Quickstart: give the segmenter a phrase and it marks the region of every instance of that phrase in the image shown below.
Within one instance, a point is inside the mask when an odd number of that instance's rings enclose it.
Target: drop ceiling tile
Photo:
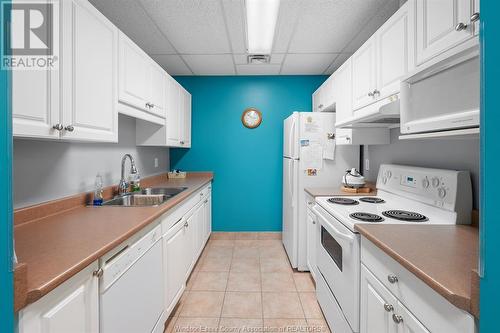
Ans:
[[[89,0],[92,4],[148,54],[174,54],[175,50],[170,43],[158,29],[143,9],[136,0]]]
[[[399,8],[399,0],[389,0],[386,5],[379,10],[376,14],[371,17],[370,21],[365,24],[362,29],[349,43],[343,52],[354,52],[380,28]]]
[[[304,6],[296,27],[295,32],[291,40],[288,52],[293,53],[332,53],[341,52],[351,40],[370,19],[387,0],[312,0],[307,2],[307,6]]]
[[[235,64],[247,64],[247,54],[234,54],[233,56]]]
[[[222,55],[181,55],[191,69],[195,75],[236,75],[235,71],[232,56],[231,54],[226,54]]]
[[[273,48],[273,52],[280,53],[286,53],[296,25],[297,20],[301,12],[302,2],[297,0],[288,0],[286,1],[281,1],[279,10],[278,19],[276,26],[274,40]]]
[[[237,73],[239,75],[277,75],[279,74],[281,65],[277,64],[260,64],[258,65],[254,64],[248,65],[236,65]]]
[[[179,55],[154,55],[151,57],[171,75],[191,75],[193,74],[183,61]]]
[[[244,4],[244,0],[222,0],[224,11],[230,42],[234,53],[246,53],[246,40],[245,21],[244,14],[245,16]]]
[[[281,53],[274,53],[270,55],[272,56],[271,57],[270,62],[272,64],[280,64],[282,63],[284,58],[285,58],[285,54]]]
[[[315,74],[323,74],[332,62],[336,56],[336,54],[287,54],[284,60],[281,72],[281,74],[294,74],[298,75]]]
[[[167,37],[180,54],[202,54],[229,53],[231,52],[225,24],[223,16],[223,11],[221,2],[217,0],[171,0],[167,1],[149,0],[139,0],[145,9],[161,30]]]
[[[331,74],[337,70],[352,54],[353,53],[339,53],[335,59],[325,72],[325,74]]]

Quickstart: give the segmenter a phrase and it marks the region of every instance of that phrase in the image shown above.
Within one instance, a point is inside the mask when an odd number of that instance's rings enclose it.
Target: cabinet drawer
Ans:
[[[418,278],[381,250],[370,241],[363,237],[361,244],[361,261],[382,283],[385,287],[389,289],[403,305],[409,309],[431,332],[463,332],[471,333],[475,331],[474,326],[474,318],[468,313],[458,308],[453,305]],[[397,278],[397,282],[393,283],[389,282],[389,276],[393,276]]]
[[[174,225],[181,219],[199,203],[201,199],[201,191],[197,191],[188,198],[182,203],[179,204],[177,208],[175,208],[171,211],[167,212],[166,214],[162,216],[162,234],[165,235],[170,229]]]

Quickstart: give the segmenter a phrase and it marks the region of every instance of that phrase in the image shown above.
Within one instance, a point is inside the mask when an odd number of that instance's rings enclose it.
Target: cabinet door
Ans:
[[[393,333],[397,332],[397,328],[392,316],[398,307],[396,298],[389,292],[367,268],[363,264],[361,267],[361,278],[360,325],[360,333],[369,333],[373,332],[382,333]]]
[[[182,88],[183,103],[182,106],[182,114],[183,118],[182,125],[182,134],[183,132],[181,143],[182,147],[189,148],[191,147],[191,119],[192,115],[191,100],[191,94]]]
[[[120,32],[119,68],[119,100],[124,103],[142,110],[146,110],[147,108],[146,103],[149,103],[148,98],[150,94],[150,86],[151,82],[150,77],[150,61],[144,52],[125,35]]]
[[[336,77],[334,86],[336,99],[336,122],[338,123],[344,120],[348,119],[352,117],[352,74],[351,57],[343,65],[339,67],[335,73]]]
[[[169,313],[170,312],[179,298],[184,289],[184,285],[186,281],[186,274],[190,264],[191,264],[191,251],[189,242],[187,240],[187,229],[184,225],[185,221],[181,219],[163,238],[165,286],[165,307]]]
[[[473,24],[474,33],[476,36],[479,35],[480,29],[480,19],[477,19]],[[476,14],[479,15],[480,11],[480,0],[474,0],[474,12],[471,16]]]
[[[374,37],[372,37],[356,51],[352,57],[352,87],[353,109],[355,110],[365,106],[374,102],[375,78],[376,73],[375,68],[376,63],[375,60],[375,48],[376,46]]]
[[[204,207],[204,202],[202,202],[194,211],[188,219],[188,231],[191,235],[192,239],[192,257],[193,265],[197,261],[199,254],[200,254],[204,244],[204,216],[205,212]]]
[[[204,239],[205,243],[207,241],[211,234],[212,226],[212,201],[210,193],[208,197],[208,198],[205,199],[205,214],[204,216],[205,220],[205,224],[204,233],[205,231]]]
[[[376,95],[377,99],[381,99],[387,97],[400,91],[400,79],[408,73],[414,66],[414,31],[413,16],[410,16],[408,10],[410,4],[406,3],[377,31],[376,37],[377,45],[377,67],[377,81],[376,88],[381,93]]]
[[[320,97],[321,87],[320,87],[313,93],[312,98],[312,111],[315,112],[319,112],[320,110]]]
[[[397,311],[399,316],[401,316],[402,322],[398,323],[397,332],[400,333],[429,333],[430,331],[415,317],[413,315],[405,306],[398,302],[398,309]]]
[[[66,139],[117,142],[118,136],[117,87],[118,30],[111,22],[86,0],[74,0],[60,3],[63,8],[63,57],[68,60],[62,63],[63,78],[62,95],[63,105],[62,117],[65,128],[62,132],[62,137]]]
[[[165,117],[165,97],[166,89],[165,85],[166,81],[165,78],[166,74],[161,67],[160,67],[155,63],[150,64],[150,82],[151,80],[150,88],[151,86],[150,96],[149,100],[150,100],[151,107],[146,110],[151,112],[161,117]]]
[[[307,265],[314,279],[316,279],[316,257],[317,229],[317,225],[316,220],[313,213],[308,209],[307,216],[307,257]]]
[[[447,50],[465,41],[473,36],[473,27],[470,23],[470,18],[473,5],[472,0],[415,0],[410,3],[415,5],[416,13],[416,56],[417,66],[429,60]],[[467,26],[463,28],[457,27],[461,23]]]
[[[167,81],[167,104],[166,115],[167,137],[167,145],[175,147],[180,146],[181,136],[181,130],[180,126],[181,122],[181,115],[180,108],[181,104],[180,99],[181,99],[180,92],[181,94],[180,86],[173,78],[169,77]]]
[[[65,333],[69,332],[80,333],[97,333],[99,330],[99,311],[98,278],[94,277],[93,273],[98,267],[97,262],[95,262],[38,301],[21,310],[19,314],[19,333]]]

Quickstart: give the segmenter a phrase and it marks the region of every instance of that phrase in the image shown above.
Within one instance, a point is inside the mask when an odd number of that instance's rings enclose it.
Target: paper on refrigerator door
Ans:
[[[330,160],[334,160],[335,158],[336,141],[337,140],[333,139],[326,138],[324,142],[323,158],[326,159]]]
[[[323,147],[320,142],[316,141],[309,140],[309,145],[301,147],[301,164],[303,170],[314,169],[319,170],[323,168]]]

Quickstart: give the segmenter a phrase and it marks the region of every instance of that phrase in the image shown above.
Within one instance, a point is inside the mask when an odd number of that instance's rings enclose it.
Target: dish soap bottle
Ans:
[[[129,176],[130,191],[133,192],[140,191],[140,176],[138,172],[131,174]]]
[[[101,206],[103,202],[103,184],[102,177],[99,173],[96,175],[95,184],[95,188],[94,192],[93,205],[96,206]]]

